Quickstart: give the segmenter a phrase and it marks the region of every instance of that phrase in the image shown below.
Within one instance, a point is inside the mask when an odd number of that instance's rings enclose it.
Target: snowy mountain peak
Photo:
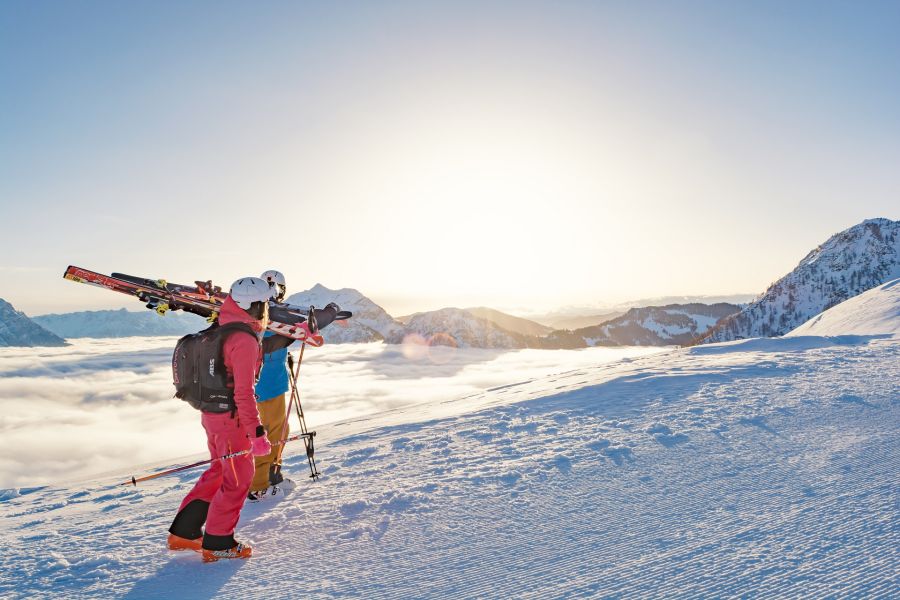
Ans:
[[[337,303],[342,309],[353,312],[353,316],[349,321],[327,327],[321,332],[327,343],[347,343],[380,341],[392,336],[402,329],[402,325],[396,321],[380,306],[357,290],[352,288],[344,288],[333,290],[317,282],[311,289],[293,294],[286,299],[287,304],[305,307],[311,306],[322,307],[331,302]]]
[[[313,287],[308,290],[311,293],[333,293],[335,291],[320,283],[316,283]]]
[[[900,221],[879,218],[867,220],[835,235],[809,253],[796,268],[773,284],[755,301],[738,314],[722,321],[701,341],[706,342],[720,342],[751,337],[767,337],[783,335],[825,310],[887,281],[900,277]]]

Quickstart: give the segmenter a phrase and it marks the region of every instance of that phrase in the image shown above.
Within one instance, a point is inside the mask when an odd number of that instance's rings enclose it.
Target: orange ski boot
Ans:
[[[252,554],[252,548],[248,545],[242,543],[238,543],[233,547],[226,550],[216,550],[202,549],[203,562],[214,562],[220,559],[249,558]]]
[[[170,533],[167,542],[168,549],[178,551],[185,550],[200,551],[202,548],[202,537],[191,539],[181,537]]]

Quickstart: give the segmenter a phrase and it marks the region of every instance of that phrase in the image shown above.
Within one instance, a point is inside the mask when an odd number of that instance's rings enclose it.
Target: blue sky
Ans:
[[[137,305],[126,298],[64,282],[60,275],[68,264],[187,281],[210,278],[223,283],[273,267],[285,271],[292,292],[320,282],[330,287],[356,287],[396,313],[453,305],[487,304],[512,310],[615,302],[643,296],[759,292],[834,232],[875,216],[898,218],[900,190],[900,2],[464,2],[224,3],[4,2],[0,11],[0,294],[27,313]]]

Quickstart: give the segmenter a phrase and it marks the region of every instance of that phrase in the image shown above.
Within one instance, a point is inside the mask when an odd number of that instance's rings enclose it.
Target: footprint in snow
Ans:
[[[739,418],[738,423],[745,425],[749,425],[754,426],[773,435],[778,436],[778,432],[767,423],[765,417],[760,415],[750,418]]]
[[[410,437],[401,437],[391,441],[391,451],[404,451],[409,450],[414,451],[419,450],[425,447],[425,444],[414,442]]]
[[[342,516],[351,520],[363,513],[370,505],[369,501],[363,500],[356,501],[342,504],[338,509]]]
[[[512,486],[519,482],[522,476],[520,472],[514,471],[510,471],[499,476],[499,481],[505,485]]]
[[[689,438],[686,434],[680,433],[675,434],[657,434],[653,436],[655,441],[668,448],[672,448],[681,443],[687,442]]]
[[[681,433],[673,433],[669,427],[661,423],[657,423],[645,429],[645,432],[651,435],[655,441],[668,448],[672,448],[678,444],[688,441],[688,436]]]
[[[572,467],[572,461],[567,456],[563,455],[558,455],[553,461],[554,466],[563,474],[570,474]]]
[[[342,464],[345,467],[353,466],[362,462],[373,456],[377,451],[377,447],[368,447],[349,452],[346,458]]]
[[[623,466],[625,462],[633,460],[633,453],[630,447],[622,445],[623,446],[613,446],[603,449],[600,453],[614,462],[618,466]]]
[[[592,441],[586,444],[587,448],[597,451],[601,451],[608,447],[612,444],[609,440],[602,438]]]
[[[868,402],[861,397],[856,395],[850,394],[841,394],[834,399],[838,403],[843,403],[854,404],[870,408],[874,407],[874,405]]]

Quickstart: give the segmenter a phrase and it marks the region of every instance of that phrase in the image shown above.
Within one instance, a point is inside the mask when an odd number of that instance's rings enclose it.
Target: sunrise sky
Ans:
[[[487,305],[520,313],[566,305],[604,305],[647,296],[760,292],[830,235],[870,217],[900,218],[900,2],[189,2],[10,2],[0,3],[0,296],[29,314],[140,305],[123,296],[66,282],[61,275],[68,264],[185,282],[211,278],[221,285],[273,267],[286,273],[290,292],[315,285],[357,288],[396,315],[446,306]]]

